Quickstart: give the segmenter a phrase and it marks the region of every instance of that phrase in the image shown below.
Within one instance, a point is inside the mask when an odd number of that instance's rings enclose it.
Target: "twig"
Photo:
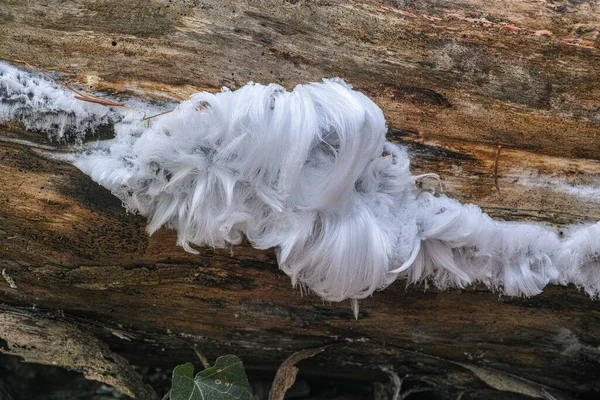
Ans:
[[[126,107],[125,106],[124,104],[114,102],[109,100],[96,98],[85,95],[86,96],[74,96],[75,99],[92,103],[100,104],[106,106]]]
[[[497,190],[500,191],[500,190],[498,182],[498,172],[499,160],[501,152],[502,146],[500,145],[498,145],[496,155],[494,167],[494,183]]]
[[[171,390],[169,390],[163,397],[161,400],[168,400],[170,396]]]
[[[165,111],[151,116],[145,117],[144,116],[143,121],[149,120],[156,117],[173,112],[175,110],[173,109],[171,110]]]
[[[394,386],[394,392],[391,397],[393,400],[397,400],[400,398],[400,394],[402,389],[402,387],[404,380],[409,376],[407,375],[406,374],[404,378],[400,378],[396,372],[392,369],[386,369],[382,369],[389,374],[391,379]]]
[[[200,360],[204,367],[206,369],[210,368],[210,363],[209,363],[207,358],[198,350],[195,347],[193,348],[197,356]]]

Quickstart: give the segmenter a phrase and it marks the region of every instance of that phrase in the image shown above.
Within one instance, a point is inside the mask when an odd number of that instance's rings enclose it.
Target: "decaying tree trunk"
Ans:
[[[249,81],[279,83],[290,89],[296,84],[339,75],[368,95],[383,109],[389,124],[389,138],[410,148],[414,173],[435,172],[442,176],[445,193],[462,201],[477,204],[496,219],[532,220],[559,225],[600,220],[600,6],[594,1],[393,1],[219,1],[52,0],[42,1],[0,0],[0,60],[23,60],[42,69],[56,71],[81,88],[163,101],[182,99],[199,89],[241,86]],[[60,310],[76,325],[81,324],[133,364],[168,368],[194,358],[193,345],[212,359],[227,352],[241,356],[251,373],[274,372],[280,362],[295,351],[331,344],[326,351],[300,364],[300,376],[388,382],[391,370],[401,377],[408,374],[443,398],[516,398],[546,391],[557,398],[596,398],[600,393],[600,304],[571,287],[548,287],[542,295],[530,299],[501,297],[479,287],[447,292],[404,286],[402,281],[362,302],[360,319],[354,320],[349,304],[325,304],[315,296],[303,296],[278,269],[273,252],[241,246],[230,251],[205,248],[200,256],[188,254],[175,245],[175,233],[164,229],[148,238],[144,218],[126,214],[118,200],[70,165],[48,161],[27,146],[0,141],[0,303],[0,322],[26,307],[29,318],[48,318],[48,310]],[[18,124],[0,125],[0,135],[58,146],[37,133],[24,131]],[[14,343],[1,336],[9,354]]]

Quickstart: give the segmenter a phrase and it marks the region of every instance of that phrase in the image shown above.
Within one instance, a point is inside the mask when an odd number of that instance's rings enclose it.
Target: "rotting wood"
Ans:
[[[390,125],[389,138],[410,148],[414,174],[434,172],[442,176],[446,195],[478,205],[498,219],[537,221],[562,225],[600,220],[599,196],[585,196],[567,188],[574,184],[593,189],[600,179],[600,115],[597,111],[600,83],[598,72],[600,11],[594,2],[512,2],[508,8],[502,2],[464,1],[293,1],[214,2],[210,1],[138,2],[133,0],[24,2],[8,0],[0,4],[0,59],[24,59],[41,68],[62,74],[70,85],[120,96],[132,95],[160,101],[184,99],[198,89],[236,88],[251,80],[263,83],[278,82],[290,90],[295,84],[339,75],[372,98],[382,108]],[[314,296],[301,297],[277,269],[273,251],[259,252],[245,245],[229,250],[202,249],[201,256],[188,255],[175,245],[175,234],[164,229],[147,238],[143,218],[126,214],[117,200],[70,165],[53,163],[35,154],[22,140],[36,143],[49,153],[57,144],[15,125],[3,125],[0,134],[15,140],[0,142],[0,266],[14,281],[18,291],[0,279],[0,302],[56,310],[102,328],[95,332],[118,353],[141,365],[171,366],[195,358],[189,345],[196,345],[212,359],[229,352],[239,355],[252,372],[269,367],[273,373],[281,361],[296,351],[333,342],[344,342],[306,362],[315,375],[386,381],[380,366],[392,366],[400,376],[407,374],[473,397],[489,389],[486,383],[454,364],[417,355],[422,353],[510,373],[566,393],[594,396],[600,389],[597,383],[600,305],[572,288],[549,287],[541,296],[529,299],[501,298],[477,287],[445,293],[405,288],[401,281],[361,303],[361,317],[355,322],[348,304],[324,304]],[[497,165],[498,144],[502,146],[502,176],[498,176]],[[122,340],[110,331],[123,331],[132,341]]]
[[[11,309],[0,305],[0,336],[6,343],[7,349],[1,351],[7,354],[19,356],[26,362],[32,362],[51,365],[57,365],[66,369],[82,372],[89,379],[100,381],[119,389],[122,393],[133,398],[144,400],[152,400],[158,398],[150,386],[143,383],[141,379],[124,358],[111,352],[108,347],[93,335],[80,329],[76,326],[62,321],[53,320],[33,312]]]
[[[498,146],[495,159],[494,166],[494,184],[497,190],[500,191],[500,190],[498,182],[498,172],[499,162],[502,146]]]

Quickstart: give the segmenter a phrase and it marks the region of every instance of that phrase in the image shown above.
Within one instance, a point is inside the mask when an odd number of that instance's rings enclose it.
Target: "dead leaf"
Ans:
[[[300,370],[294,365],[305,359],[310,358],[325,350],[329,346],[322,346],[322,347],[300,351],[295,353],[286,359],[279,367],[269,393],[269,400],[283,400],[286,392],[295,382],[297,373]]]

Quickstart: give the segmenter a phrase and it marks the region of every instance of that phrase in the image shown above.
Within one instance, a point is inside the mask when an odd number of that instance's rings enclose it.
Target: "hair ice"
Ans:
[[[74,101],[71,93],[47,81],[0,63],[0,119],[25,119],[27,127],[61,133],[67,125],[80,132],[107,120],[115,124],[116,138],[91,146],[76,157],[75,165],[120,198],[128,210],[147,216],[150,235],[164,225],[177,231],[177,243],[189,252],[197,252],[192,245],[220,247],[239,244],[245,236],[256,249],[276,248],[280,268],[297,284],[306,286],[326,300],[361,299],[401,278],[413,283],[426,280],[443,289],[479,282],[511,296],[539,294],[548,283],[577,284],[593,297],[600,293],[600,224],[572,228],[563,240],[552,230],[533,223],[512,223],[493,220],[475,205],[464,205],[445,196],[417,192],[405,148],[385,140],[386,122],[379,106],[338,78],[299,86],[290,92],[278,85],[249,84],[237,90],[214,94],[201,92],[180,103],[174,111],[154,119],[150,127],[135,119],[120,117],[105,107]]]

